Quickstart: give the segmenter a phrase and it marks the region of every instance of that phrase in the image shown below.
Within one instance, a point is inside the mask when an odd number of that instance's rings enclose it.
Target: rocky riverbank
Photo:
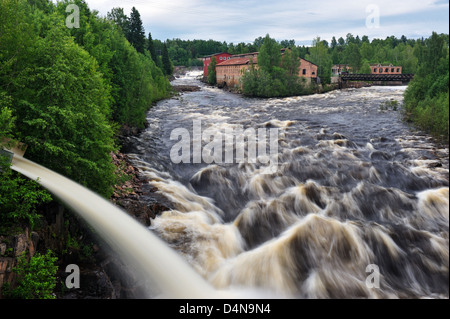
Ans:
[[[151,224],[151,220],[155,218],[160,213],[170,208],[160,203],[160,197],[156,194],[155,194],[158,189],[149,185],[149,181],[134,168],[127,155],[120,153],[112,155],[114,162],[117,167],[122,167],[123,172],[130,178],[122,185],[117,186],[111,201],[118,206],[123,208],[128,213],[144,225],[149,227]]]
[[[192,85],[174,85],[176,86],[172,86],[174,90],[175,91],[179,93],[186,92],[196,92],[201,90],[202,89],[198,86]]]

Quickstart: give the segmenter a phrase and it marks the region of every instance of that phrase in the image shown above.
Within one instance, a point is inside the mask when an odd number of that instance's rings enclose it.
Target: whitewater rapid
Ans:
[[[130,156],[139,169],[172,205],[173,209],[165,212],[152,221],[151,231],[173,248],[206,280],[217,289],[258,290],[284,298],[448,298],[449,236],[449,182],[448,147],[438,145],[428,136],[410,127],[401,120],[401,107],[405,87],[376,87],[335,91],[320,95],[267,99],[251,99],[203,85],[195,78],[197,74],[189,74],[173,83],[201,85],[201,91],[186,94],[158,103],[148,114],[149,129],[131,140]],[[238,126],[246,128],[277,128],[279,132],[277,160],[278,170],[269,174],[260,162],[226,164],[218,163],[172,163],[169,153],[176,142],[169,138],[174,129],[181,128],[191,132],[194,120],[201,121],[205,129],[223,133]]]

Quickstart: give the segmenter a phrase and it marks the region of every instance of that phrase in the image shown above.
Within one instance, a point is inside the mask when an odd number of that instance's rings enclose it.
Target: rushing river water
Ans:
[[[129,155],[140,169],[172,204],[174,208],[153,219],[151,229],[185,258],[192,267],[218,289],[237,289],[263,292],[265,296],[295,298],[449,298],[449,169],[448,148],[438,147],[429,137],[414,130],[401,121],[400,111],[405,87],[377,87],[336,91],[320,95],[275,99],[251,99],[200,84],[192,73],[175,81],[174,85],[191,84],[202,86],[201,90],[160,102],[148,114],[149,128],[132,142],[133,149]],[[263,163],[207,164],[172,163],[170,152],[178,140],[171,140],[171,133],[178,128],[187,129],[195,142],[193,121],[201,121],[202,128],[222,133],[231,128],[278,129],[278,170],[268,173]]]

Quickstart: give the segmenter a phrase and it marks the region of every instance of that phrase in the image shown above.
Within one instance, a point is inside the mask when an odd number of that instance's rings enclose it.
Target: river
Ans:
[[[199,85],[202,89],[159,102],[148,114],[149,128],[139,136],[132,138],[129,156],[160,194],[172,203],[173,208],[152,220],[151,230],[177,251],[197,272],[218,289],[248,292],[248,296],[265,296],[284,298],[449,298],[449,147],[441,147],[425,134],[411,128],[401,120],[401,105],[406,87],[374,87],[334,91],[324,94],[290,98],[252,99],[204,85],[195,78],[200,74],[192,72],[174,81],[172,85]],[[276,170],[268,172],[264,153],[255,161],[218,163],[195,162],[195,144],[199,142],[194,126],[200,122],[202,130],[223,136],[238,128],[267,131],[275,129],[278,135],[276,154],[271,155],[276,162]],[[170,153],[179,140],[170,135],[181,130],[192,136],[190,162],[176,164]],[[237,141],[231,149],[237,152]],[[243,141],[247,149],[251,143]]]

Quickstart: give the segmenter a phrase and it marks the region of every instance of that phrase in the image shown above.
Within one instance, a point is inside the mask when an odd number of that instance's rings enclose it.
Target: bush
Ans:
[[[449,94],[448,92],[442,93],[432,98],[428,97],[424,100],[419,102],[416,108],[414,108],[412,113],[412,117],[417,124],[423,129],[437,136],[445,136],[446,134],[448,140],[449,110]]]
[[[8,298],[21,299],[55,299],[53,292],[57,282],[56,275],[58,268],[55,264],[57,260],[53,255],[52,251],[48,250],[45,256],[37,252],[28,262],[25,256],[20,257],[17,265],[13,270],[18,276],[18,287],[7,293]]]
[[[37,206],[50,201],[51,197],[49,193],[42,189],[36,182],[22,178],[12,171],[10,168],[9,158],[5,157],[0,154],[0,226],[3,227],[20,222],[27,222],[32,229],[36,222],[40,217],[36,211]],[[2,137],[10,137],[14,128],[14,122],[15,120],[9,107],[11,106],[11,99],[3,93],[0,93],[0,143]]]
[[[42,188],[34,181],[22,178],[12,171],[5,162],[4,157],[0,157],[0,226],[6,226],[20,222],[24,222],[30,225],[32,230],[41,216],[37,212],[37,207],[42,204],[50,202],[52,198],[50,194]]]

